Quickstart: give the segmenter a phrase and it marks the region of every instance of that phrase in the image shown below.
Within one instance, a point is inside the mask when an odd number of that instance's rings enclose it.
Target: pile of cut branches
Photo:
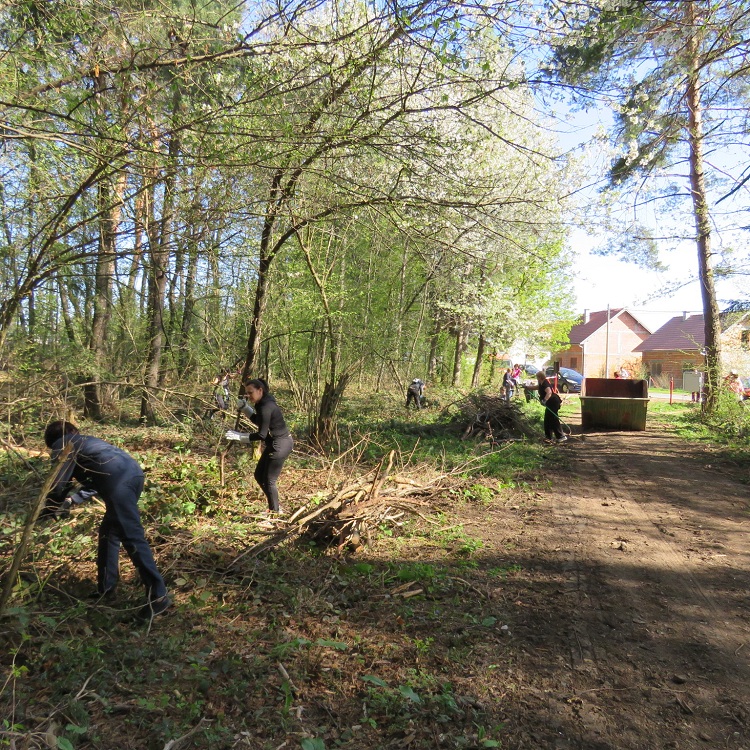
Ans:
[[[279,523],[278,529],[265,540],[246,550],[231,562],[230,568],[247,556],[253,557],[266,550],[296,538],[312,541],[322,548],[335,547],[339,552],[345,548],[356,551],[369,542],[373,530],[385,523],[400,525],[406,513],[414,514],[429,522],[422,511],[429,510],[432,499],[441,493],[442,482],[448,475],[444,474],[422,481],[397,473],[392,473],[395,451],[391,451],[376,468],[357,478],[343,483],[321,502],[320,495],[316,495],[315,508],[309,502],[295,511],[288,521]]]
[[[491,444],[522,437],[532,437],[537,431],[529,422],[520,405],[520,400],[514,399],[509,402],[502,396],[478,392],[474,392],[454,404],[454,414],[452,423],[463,439],[473,437],[488,440]]]

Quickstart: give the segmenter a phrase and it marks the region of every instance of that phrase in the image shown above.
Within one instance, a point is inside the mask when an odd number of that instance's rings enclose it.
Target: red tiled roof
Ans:
[[[570,344],[579,344],[606,324],[607,320],[607,310],[590,312],[589,322],[582,322],[572,327],[569,336]],[[609,309],[609,315],[610,321],[623,310],[623,308]]]
[[[606,325],[607,321],[607,310],[591,312],[589,315],[589,321],[586,323],[582,322],[572,327],[569,336],[570,343],[574,345],[579,345],[597,331]],[[613,308],[609,310],[609,320],[611,321],[621,315],[626,313],[645,329],[648,334],[651,331],[639,321],[625,308]]]
[[[637,352],[664,351],[693,351],[700,350],[705,343],[704,328],[704,317],[702,313],[685,318],[681,315],[672,318],[641,344],[633,350]]]
[[[702,349],[705,343],[704,322],[703,313],[685,317],[681,315],[671,319],[635,349],[634,351],[644,352],[655,351],[693,351]],[[720,327],[722,333],[734,325],[747,319],[750,314],[747,310],[736,310],[731,308],[721,312],[719,317]]]

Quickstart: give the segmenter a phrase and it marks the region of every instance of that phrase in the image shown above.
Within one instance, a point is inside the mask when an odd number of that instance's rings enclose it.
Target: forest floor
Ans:
[[[394,533],[386,528],[357,554],[321,555],[296,545],[236,561],[238,553],[263,537],[246,508],[230,528],[206,517],[189,526],[148,530],[175,597],[175,607],[148,627],[134,626],[128,612],[140,602],[130,565],[123,563],[123,596],[117,604],[93,605],[83,599],[94,575],[93,549],[72,560],[48,541],[49,554],[35,560],[34,571],[45,583],[25,610],[22,639],[14,622],[4,621],[6,682],[0,695],[0,717],[7,715],[0,743],[26,747],[174,750],[229,748],[327,750],[338,747],[361,750],[496,747],[521,750],[750,749],[750,510],[747,466],[731,463],[714,449],[683,440],[651,416],[646,432],[580,433],[578,416],[571,416],[572,436],[566,445],[550,447],[543,473],[486,493],[480,485],[458,481]],[[320,476],[299,468],[281,477],[289,498],[309,496]],[[66,523],[91,541],[95,509],[85,509]]]

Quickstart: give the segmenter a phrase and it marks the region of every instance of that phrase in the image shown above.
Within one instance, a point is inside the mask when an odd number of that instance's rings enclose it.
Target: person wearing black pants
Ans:
[[[408,410],[411,401],[413,401],[417,410],[421,409],[423,405],[423,397],[425,388],[425,384],[420,378],[414,378],[407,389],[405,406]]]
[[[538,384],[538,389],[540,402],[545,406],[544,421],[544,429],[547,440],[555,440],[559,443],[565,442],[568,438],[563,432],[558,414],[562,402],[558,394],[554,392],[550,383],[547,379],[543,371],[539,371],[536,375]]]
[[[245,383],[245,395],[253,405],[255,412],[250,418],[259,429],[252,433],[244,433],[231,430],[227,431],[225,436],[227,440],[248,444],[256,440],[263,441],[265,445],[255,470],[254,476],[267,499],[269,512],[280,513],[277,482],[285,461],[293,449],[293,440],[286,425],[282,412],[275,399],[268,391],[268,384],[262,379],[254,379]]]
[[[144,486],[144,474],[139,464],[125,451],[101,439],[81,434],[71,422],[56,421],[49,424],[45,431],[45,442],[55,461],[67,445],[70,449],[46,500],[51,507],[70,506],[70,500],[77,502],[76,497],[67,498],[73,478],[83,485],[77,493],[84,497],[96,493],[104,502],[106,510],[99,528],[97,560],[97,595],[101,597],[113,595],[119,581],[119,555],[121,544],[133,563],[146,590],[147,602],[138,613],[142,619],[148,619],[165,611],[171,604],[164,581],[157,567],[140,519],[138,502]]]

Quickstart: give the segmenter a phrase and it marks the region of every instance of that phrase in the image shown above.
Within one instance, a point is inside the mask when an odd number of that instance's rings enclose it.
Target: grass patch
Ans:
[[[534,490],[544,482],[544,461],[565,464],[567,451],[541,443],[543,410],[536,402],[521,407],[540,440],[517,440],[494,446],[475,440],[463,440],[451,428],[451,402],[463,394],[447,390],[430,396],[446,405],[407,413],[401,401],[384,394],[351,395],[342,407],[338,445],[325,457],[300,444],[281,476],[282,492],[316,505],[336,486],[375,468],[390,449],[399,451],[393,472],[455,472],[438,498],[431,495],[417,514],[383,530],[355,557],[286,546],[231,564],[243,552],[265,538],[254,518],[264,505],[252,479],[253,465],[246,451],[233,450],[221,462],[216,436],[172,429],[96,426],[89,429],[135,453],[147,469],[148,481],[143,500],[143,522],[175,599],[175,607],[149,630],[132,622],[143,593],[131,566],[123,555],[123,579],[116,603],[93,605],[84,599],[95,577],[96,530],[102,510],[87,505],[67,521],[39,527],[5,621],[0,704],[4,730],[35,737],[50,730],[53,717],[58,748],[133,747],[156,750],[189,733],[193,746],[373,750],[407,744],[414,750],[442,747],[456,750],[507,745],[503,721],[512,713],[518,656],[505,625],[525,616],[522,604],[533,599],[539,563],[534,545]],[[0,453],[0,562],[7,565],[48,465],[33,458],[38,477],[13,455]],[[649,419],[691,440],[719,444],[709,425],[700,422],[696,405],[650,402]],[[567,396],[561,416],[573,420],[579,399]]]

